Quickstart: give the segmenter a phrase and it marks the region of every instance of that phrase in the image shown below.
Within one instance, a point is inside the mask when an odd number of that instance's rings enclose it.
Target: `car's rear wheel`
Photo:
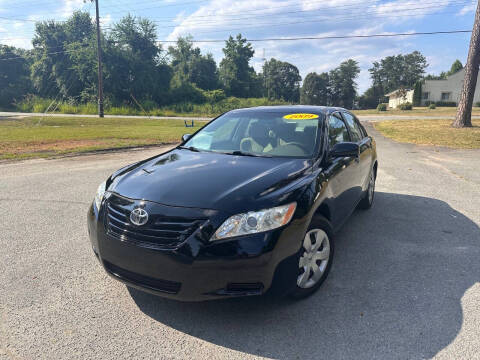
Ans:
[[[363,198],[358,205],[358,208],[366,210],[371,208],[373,204],[375,192],[375,182],[376,178],[374,169],[372,169],[370,174],[369,177],[369,182],[367,190]]]
[[[304,237],[301,249],[298,254],[297,268],[291,270],[297,272],[297,279],[295,288],[291,294],[291,296],[298,299],[306,297],[314,293],[319,288],[326,278],[329,272],[332,263],[334,247],[332,235],[332,229],[328,220],[321,216],[316,216],[313,219]]]

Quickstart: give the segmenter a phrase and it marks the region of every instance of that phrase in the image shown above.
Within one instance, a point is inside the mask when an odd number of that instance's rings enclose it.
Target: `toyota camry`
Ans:
[[[88,213],[88,230],[93,251],[108,274],[130,287],[175,299],[192,301],[269,293],[302,298],[316,291],[328,275],[334,255],[334,235],[356,208],[368,209],[372,206],[377,172],[377,161],[375,141],[351,112],[341,108],[306,106],[277,106],[233,110],[216,118],[192,135],[184,135],[180,145],[162,154],[127,166],[115,172],[100,185]]]

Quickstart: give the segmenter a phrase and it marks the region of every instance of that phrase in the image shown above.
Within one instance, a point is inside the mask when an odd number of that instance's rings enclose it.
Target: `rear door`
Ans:
[[[368,177],[371,171],[373,158],[372,139],[368,136],[356,117],[350,113],[345,111],[342,115],[349,129],[351,138],[353,142],[357,142],[360,148],[359,167],[357,186],[361,187],[358,194],[359,198],[362,194],[362,190],[366,189],[366,185],[368,182]]]

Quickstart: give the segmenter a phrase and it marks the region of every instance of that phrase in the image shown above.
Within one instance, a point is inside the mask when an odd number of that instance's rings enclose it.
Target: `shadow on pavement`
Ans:
[[[480,267],[479,226],[443,201],[423,197],[377,192],[374,207],[368,212],[357,211],[336,236],[336,252],[333,267],[329,277],[319,291],[308,299],[298,302],[282,299],[275,300],[264,297],[236,299],[198,303],[184,303],[167,300],[132,289],[130,293],[135,302],[146,315],[181,332],[227,348],[256,355],[277,358],[367,358],[430,358],[452,342],[460,330],[463,317],[460,301],[466,290],[480,280]]]

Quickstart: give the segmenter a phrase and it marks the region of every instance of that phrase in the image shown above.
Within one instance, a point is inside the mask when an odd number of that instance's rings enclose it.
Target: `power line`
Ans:
[[[29,22],[38,22],[38,20],[28,19],[20,19],[16,18],[4,17],[0,16],[0,19],[5,20],[12,21]]]
[[[300,21],[294,21],[280,23],[276,22],[258,23],[254,25],[238,23],[234,25],[243,27],[226,28],[219,30],[196,31],[196,29],[208,28],[216,25],[215,23],[205,26],[195,26],[195,33],[198,34],[221,33],[235,31],[247,31],[251,29],[256,29],[268,27],[270,28],[275,27],[282,27],[287,25],[292,26],[310,24],[319,21],[340,22],[345,21],[376,18],[394,18],[408,15],[412,16],[431,15],[438,15],[442,13],[429,14],[428,12],[421,12],[421,10],[431,9],[429,8],[418,8],[398,10],[388,15],[385,13],[375,16],[376,12],[370,12],[366,11],[361,14],[355,16],[337,17],[332,16],[322,17],[317,17],[313,19],[304,20],[305,18]],[[177,26],[162,26],[162,28],[177,28]],[[450,12],[443,12],[444,14]],[[416,14],[415,11],[419,11]]]
[[[296,13],[307,13],[311,14],[315,12],[329,10],[337,10],[347,8],[350,10],[354,10],[358,9],[363,10],[375,7],[375,3],[368,5],[363,2],[356,2],[348,5],[338,6],[324,6],[318,7],[312,10],[295,10],[273,13],[260,13],[256,15],[241,16],[239,17],[235,15],[243,15],[246,13],[257,13],[261,11],[269,11],[273,9],[293,6],[293,5],[274,7],[263,8],[234,13],[227,13],[203,15],[194,15],[186,16],[185,20],[189,21],[194,20],[193,24],[200,24],[204,22],[208,23],[215,24],[215,21],[211,21],[212,17],[223,17],[221,18],[236,16],[229,21],[235,21],[241,19],[250,19],[258,17],[285,15],[290,15]],[[448,6],[455,5],[461,6],[475,3],[474,1],[456,1],[449,2]],[[422,2],[421,5],[436,5],[434,6],[421,7],[420,9],[434,9],[438,8],[438,1],[434,2]],[[175,20],[178,17],[167,17],[163,18],[157,18],[150,21],[158,23],[165,23],[165,20]],[[209,20],[195,20],[198,18],[209,18]],[[404,10],[411,11],[412,8],[399,10]],[[336,16],[328,16],[328,18],[333,18]],[[355,6],[360,5],[362,6]],[[171,22],[173,21],[166,21]]]
[[[247,39],[248,42],[285,41],[294,41],[317,40],[351,39],[354,38],[360,39],[371,38],[385,38],[407,36],[437,35],[468,33],[473,32],[470,30],[451,30],[449,31],[416,32],[399,33],[381,34],[359,35],[343,35],[321,36],[290,37],[276,38]],[[193,43],[217,43],[224,42],[227,40],[221,39],[208,39],[206,40],[192,40]],[[80,50],[77,49],[73,50],[68,50],[46,53],[42,53],[42,55],[47,55],[74,52]],[[0,61],[14,60],[24,58],[24,56],[11,57],[13,58],[0,59]],[[176,43],[176,40],[160,40],[159,43]],[[82,48],[88,47],[87,45]]]
[[[432,7],[420,7],[422,8],[405,9],[396,11],[391,14],[386,13],[376,16],[367,12],[362,13],[363,16],[357,15],[358,16],[340,17],[330,16],[326,18],[321,17],[317,17],[313,20],[319,21],[324,20],[334,21],[336,23],[366,18],[370,19],[374,17],[381,18],[394,18],[404,16],[407,14],[413,16],[427,15],[422,10],[430,9]],[[298,21],[278,24],[279,23],[256,23],[259,25],[253,26],[249,26],[247,30],[252,28],[275,27],[287,25],[300,25],[313,22],[310,19],[305,21]],[[205,31],[195,31],[196,34],[218,33],[239,30],[244,30],[244,28],[240,28],[228,28],[219,30]],[[28,40],[31,38],[23,37],[15,37],[13,38],[0,38],[0,41],[5,40]],[[444,11],[439,13],[429,14],[430,16],[437,15],[441,15],[451,13],[450,11]],[[104,26],[104,30],[111,30],[112,26]],[[241,26],[243,24],[236,24],[237,26]]]
[[[258,23],[252,26],[250,23],[237,23],[231,25],[241,26],[243,27],[225,28],[217,30],[197,31],[197,29],[208,28],[218,24],[218,22],[214,22],[197,25],[194,23],[191,25],[195,26],[195,34],[200,34],[221,33],[235,31],[244,31],[256,28],[254,29],[269,27],[282,27],[287,25],[291,26],[309,24],[318,21],[341,22],[353,20],[370,19],[374,17],[379,18],[394,18],[408,15],[412,16],[433,15],[440,15],[452,12],[446,11],[434,13],[429,13],[428,10],[438,6],[429,6],[427,7],[422,7],[398,10],[394,10],[393,12],[384,12],[378,15],[377,11],[363,11],[362,14],[352,16],[352,15],[342,17],[332,16],[309,18],[302,18],[301,21],[295,21],[279,23],[277,20],[276,22]],[[172,26],[162,26],[161,29],[168,28],[176,28],[181,25],[176,25]],[[107,26],[103,29],[111,29],[112,27]],[[188,32],[188,28],[182,32]],[[253,16],[248,19],[249,20],[255,16]]]
[[[382,34],[358,35],[343,35],[321,36],[294,37],[276,38],[251,39],[247,39],[248,42],[255,42],[278,41],[292,41],[315,40],[327,40],[340,39],[363,38],[377,38],[392,37],[409,36],[432,35],[457,34],[458,33],[471,33],[473,30],[453,30],[449,31],[443,31],[421,32],[398,33]],[[209,43],[224,42],[227,40],[215,39],[210,40],[192,40],[193,43]],[[157,42],[164,43],[176,43],[176,40],[161,40]]]

